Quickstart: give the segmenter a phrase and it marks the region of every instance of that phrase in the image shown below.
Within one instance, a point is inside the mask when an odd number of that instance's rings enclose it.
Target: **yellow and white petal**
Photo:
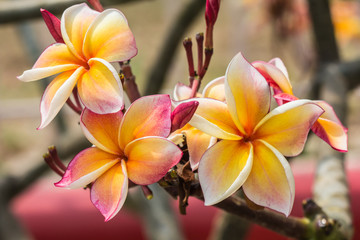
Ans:
[[[348,148],[348,144],[347,129],[342,124],[331,105],[324,101],[319,101],[312,101],[324,109],[325,111],[315,123],[312,128],[312,131],[319,137],[329,144],[333,148],[338,151],[343,152],[347,152]]]
[[[149,96],[146,96],[138,99],[129,107],[122,120],[120,128],[119,141],[121,149],[125,148],[127,144],[136,139],[147,136],[157,136],[166,137],[170,134],[171,124],[171,101],[169,95],[153,95]]]
[[[91,188],[91,192],[90,196],[91,200],[94,205],[102,214],[105,218],[105,221],[109,221],[119,212],[123,205],[126,199],[128,191],[128,180],[126,166],[124,159],[120,162],[122,163],[118,163],[112,167],[98,178],[94,183]]]
[[[85,135],[88,140],[93,144],[99,148],[107,152],[120,155],[123,154],[119,146],[118,141],[118,137],[120,124],[123,114],[121,110],[115,113],[107,114],[97,114],[85,108],[82,113],[81,118],[80,124]]]
[[[186,85],[181,83],[177,83],[175,86],[173,94],[173,98],[175,101],[179,101],[184,100],[191,98],[191,92],[192,92],[191,88]],[[196,97],[201,97],[202,95],[200,93],[196,93]]]
[[[284,74],[287,79],[290,79],[289,76],[287,69],[285,66],[285,65],[281,59],[279,58],[274,58],[270,60],[269,63],[270,64],[274,65],[277,68]]]
[[[48,125],[57,114],[65,103],[71,94],[73,89],[75,86],[77,81],[80,77],[85,71],[85,70],[82,66],[74,71],[68,71],[63,73],[59,75],[49,84],[44,93],[41,100],[40,107],[41,119],[41,123],[38,129],[41,129]]]
[[[337,116],[332,106],[326,102],[325,101],[315,100],[316,101],[312,101],[324,109],[324,113],[321,116],[321,118],[329,120],[336,123],[340,125],[345,129],[347,128],[343,127],[341,122]]]
[[[186,137],[186,139],[189,155],[190,165],[193,171],[197,169],[201,158],[202,156],[208,148],[212,146],[216,141],[211,141],[213,137],[209,135],[204,133],[197,129],[192,127],[188,130],[183,131]]]
[[[94,181],[105,172],[119,162],[120,160],[117,155],[111,154],[104,151],[96,147],[92,147],[84,150],[77,154],[74,158],[69,164],[65,173],[62,179],[54,185],[58,187],[73,188],[77,188],[84,187],[90,183]]]
[[[229,108],[229,111],[237,127],[243,134],[250,135],[258,122],[269,112],[270,106],[270,90],[268,84],[263,76],[243,57],[241,53],[238,53],[231,61],[227,69],[225,77],[225,87],[226,101]]]
[[[330,120],[320,117],[314,124],[311,129],[315,134],[326,142],[333,148],[338,151],[343,152],[347,152],[348,150],[347,143],[348,139],[346,131],[342,125]]]
[[[293,95],[292,87],[288,77],[278,68],[275,65],[261,61],[256,61],[251,64],[265,77],[265,78],[271,86],[274,84],[278,86],[282,91],[282,92]]]
[[[178,102],[174,102],[174,104],[178,104],[189,101],[196,101],[200,103],[195,113],[192,118],[189,122],[189,124],[205,133],[220,139],[234,140],[238,140],[242,138],[239,131],[233,121],[231,117],[228,109],[226,104],[218,100],[207,98],[194,98]]]
[[[89,27],[95,19],[100,13],[89,8],[87,4],[82,3],[80,4],[74,5],[66,9],[63,14],[61,20],[61,32],[63,39],[65,43],[73,54],[77,56],[77,57],[86,61],[86,59],[83,53],[83,45],[84,39]]]
[[[125,154],[127,157],[127,164],[128,176],[130,180],[137,184],[142,185],[147,185],[152,184],[158,181],[174,166],[179,162],[182,156],[182,151],[172,142],[164,138],[160,137],[144,137],[135,140],[128,144],[125,149]]]
[[[18,76],[18,79],[25,82],[33,81],[37,80],[54,75],[58,73],[78,68],[80,66],[84,63],[73,55],[69,50],[65,44],[56,43],[52,45],[45,49],[38,59],[34,65],[32,69],[24,71],[24,73],[20,76]]]
[[[264,141],[258,140],[260,141],[253,141],[254,154],[253,159],[253,163],[251,172],[243,186],[244,192],[249,199],[256,204],[262,206],[275,210],[289,216],[293,205],[295,193],[295,184],[293,175],[289,164],[282,154],[269,144]]]
[[[121,82],[118,74],[112,66],[111,64],[102,59],[97,58],[93,58],[88,61],[90,68],[88,71],[83,74],[78,83],[78,88],[80,97],[84,105],[92,111],[99,114],[113,113],[123,109],[124,104],[123,95],[123,90]]]
[[[225,102],[226,101],[224,85],[225,80],[225,76],[222,76],[211,81],[206,85],[202,93],[203,96],[207,98],[211,98],[216,99],[220,101]]]
[[[83,48],[84,55],[88,59],[96,57],[97,58],[101,58],[109,62],[118,61],[123,61],[128,60],[137,54],[137,49],[134,37],[128,25],[126,18],[119,10],[113,9],[107,9],[95,18],[88,30],[85,37]]]
[[[240,141],[236,141],[222,140],[207,150],[204,154],[200,161],[198,172],[200,184],[205,198],[205,205],[213,205],[225,199],[230,196],[240,188],[246,180],[251,171],[253,163],[253,150],[251,144]]]
[[[253,139],[261,139],[267,142],[273,146],[285,156],[295,156],[301,153],[305,144],[309,130],[318,118],[324,111],[323,109],[309,100],[297,100],[281,105],[273,110],[261,120],[254,130]]]

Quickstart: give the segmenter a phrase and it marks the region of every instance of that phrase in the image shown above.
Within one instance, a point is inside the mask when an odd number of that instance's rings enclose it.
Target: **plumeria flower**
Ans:
[[[311,129],[315,134],[327,143],[334,149],[341,152],[347,152],[347,129],[342,124],[331,105],[324,101],[317,100],[313,102],[322,107],[325,111],[318,119],[314,124]],[[287,102],[296,100],[300,99],[294,95],[292,91],[292,87],[290,82],[288,73],[284,64],[279,58],[275,58],[268,62],[258,61],[251,63],[266,79],[274,91],[276,101],[280,105]]]
[[[170,118],[171,112],[171,103],[169,95],[156,95],[143,97],[135,101],[124,114],[120,111],[110,114],[97,114],[87,109],[83,111],[81,118],[81,126],[86,137],[94,146],[86,149],[79,153],[70,163],[62,179],[54,185],[59,187],[72,188],[80,188],[92,183],[91,190],[91,200],[104,216],[106,222],[114,217],[121,208],[127,196],[129,180],[140,185],[149,185],[158,181],[175,165],[179,162],[182,156],[182,151],[173,143],[165,138],[170,134],[171,122]]]
[[[224,83],[226,103],[211,98],[196,98],[199,103],[198,109],[189,123],[196,128],[220,140],[205,152],[200,161],[198,171],[199,179],[205,199],[205,205],[213,205],[225,199],[242,187],[247,198],[256,204],[278,211],[288,216],[292,208],[295,193],[294,178],[289,164],[284,156],[294,156],[302,152],[310,128],[319,116],[324,112],[322,108],[308,100],[297,100],[278,107],[269,112],[270,106],[270,88],[263,76],[239,53],[230,63],[227,70]]]
[[[85,107],[96,113],[102,114],[117,112],[123,108],[123,92],[122,85],[117,72],[110,62],[115,62],[128,60],[137,54],[137,50],[133,34],[129,28],[126,18],[121,12],[115,9],[108,9],[100,13],[91,9],[84,3],[70,7],[64,11],[61,20],[61,37],[65,43],[56,43],[48,47],[40,56],[31,70],[27,70],[18,78],[23,81],[33,81],[57,74],[55,78],[49,85],[43,95],[40,106],[41,120],[40,129],[49,124],[59,111],[71,94],[73,89],[77,86],[80,97]]]
[[[217,139],[199,130],[188,124],[186,124],[183,128],[179,129],[172,133],[170,137],[175,139],[179,135],[185,135],[188,149],[189,155],[190,166],[193,171],[197,169],[201,158],[205,151],[210,147],[216,143]],[[224,83],[225,77],[220,77],[213,80],[206,85],[202,93],[203,94],[197,93],[196,97],[203,97],[213,98],[221,101],[225,101]],[[183,84],[179,83],[175,87],[173,95],[174,100],[177,101],[185,100],[190,98],[192,92],[191,88]]]

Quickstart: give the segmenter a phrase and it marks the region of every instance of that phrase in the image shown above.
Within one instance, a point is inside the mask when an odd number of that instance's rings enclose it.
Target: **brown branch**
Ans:
[[[43,8],[47,10],[56,15],[61,13],[67,8],[75,4],[85,2],[85,0],[59,0],[48,2],[50,1],[27,1],[23,0],[15,1],[8,1],[0,1],[0,24],[11,23],[26,20],[37,18],[41,18],[40,8]],[[109,5],[117,4],[130,3],[142,0],[103,0],[102,2],[104,6]]]
[[[338,221],[333,219],[331,215],[329,215],[319,206],[313,200],[307,200],[303,202],[304,218],[292,217],[286,217],[282,214],[266,209],[251,205],[245,199],[234,193],[233,195],[214,206],[248,221],[252,222],[286,236],[298,239],[346,239]],[[171,196],[178,199],[180,205],[184,203],[188,196],[192,196],[204,201],[201,187],[197,179],[195,180],[193,172],[186,171],[186,163],[180,163],[176,166],[176,170],[170,171],[159,183]],[[186,183],[186,189],[183,189],[183,183]],[[184,209],[179,210],[184,212]]]
[[[129,62],[125,63],[122,63],[120,64],[121,68],[121,72],[124,76],[123,86],[125,91],[127,94],[130,100],[130,102],[133,102],[142,96],[140,94],[138,88],[138,87],[135,80],[136,79],[132,72],[131,67]]]
[[[183,9],[172,25],[162,45],[161,51],[158,56],[154,63],[152,68],[151,66],[152,72],[148,76],[146,90],[146,95],[157,93],[161,88],[165,79],[167,73],[172,62],[174,58],[177,47],[179,46],[184,34],[191,24],[199,14],[199,12],[203,9],[205,5],[205,1],[195,0],[191,0]]]
[[[239,217],[255,223],[289,237],[293,237],[299,239],[307,239],[314,230],[314,224],[306,219],[301,218],[289,217],[288,218],[281,214],[267,210],[255,210],[247,206],[246,201],[234,195],[215,205],[213,205],[231,214],[237,215]],[[159,184],[172,196],[175,197],[179,196],[179,201],[183,201],[178,191],[181,181],[174,181],[174,176],[170,176],[174,172],[169,172]],[[190,184],[190,195],[204,201],[201,188],[199,182],[193,179]],[[180,174],[178,178],[182,178]]]
[[[232,214],[234,214],[242,218],[255,223],[259,225],[272,230],[286,236],[298,239],[309,239],[309,233],[308,226],[305,219],[296,218],[291,216],[287,218],[283,215],[271,211],[265,210],[254,210],[248,207],[245,201],[237,197],[232,196],[217,204],[215,206]]]

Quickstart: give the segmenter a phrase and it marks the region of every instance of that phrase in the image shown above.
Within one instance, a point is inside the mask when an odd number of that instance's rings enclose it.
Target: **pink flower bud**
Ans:
[[[48,11],[44,9],[40,9],[42,16],[51,34],[57,43],[64,43],[64,41],[61,34],[60,21],[57,17]]]
[[[97,11],[102,12],[104,10],[99,0],[87,0],[90,5]]]
[[[199,104],[197,101],[189,101],[191,102],[186,102],[182,103],[176,107],[173,111],[171,115],[171,132],[172,132],[183,127],[190,121],[196,110]]]
[[[220,4],[220,0],[207,0],[206,3],[206,7],[205,14],[206,24],[209,25],[214,25],[216,21],[219,10]]]

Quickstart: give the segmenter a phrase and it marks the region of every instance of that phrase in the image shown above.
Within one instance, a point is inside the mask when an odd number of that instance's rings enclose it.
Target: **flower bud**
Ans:
[[[90,5],[94,7],[93,8],[97,11],[102,12],[104,10],[99,0],[87,0]]]
[[[49,30],[49,31],[57,43],[64,43],[64,41],[61,34],[60,20],[54,15],[48,11],[44,9],[40,9],[42,16]]]
[[[209,25],[214,25],[216,21],[219,10],[220,4],[220,0],[207,0],[206,3],[206,7],[205,14],[206,24]]]
[[[196,110],[199,104],[197,101],[189,101],[191,102],[186,102],[182,103],[175,108],[171,115],[171,132],[172,132],[183,127],[190,121]]]

